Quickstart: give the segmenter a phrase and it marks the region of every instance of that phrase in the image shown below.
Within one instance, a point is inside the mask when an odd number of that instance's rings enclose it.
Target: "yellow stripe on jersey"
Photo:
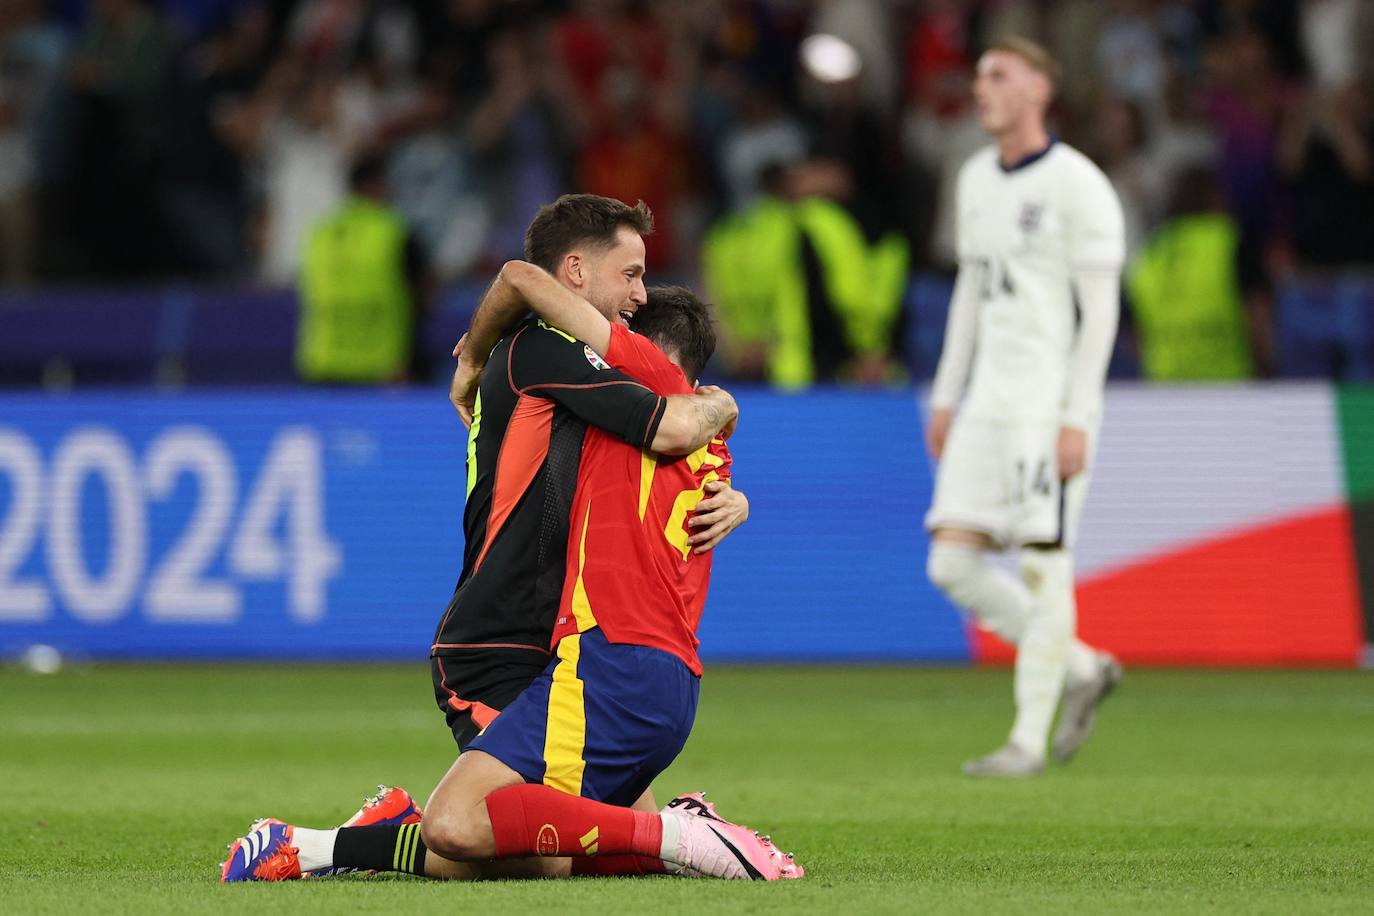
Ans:
[[[702,480],[702,485],[696,489],[684,490],[677,495],[667,523],[664,530],[665,537],[674,548],[680,552],[684,561],[689,559],[693,548],[688,542],[689,535],[685,525],[686,517],[704,497],[705,484],[721,478],[713,469]]]
[[[570,342],[576,342],[576,339],[570,334],[554,326],[547,323],[541,318],[537,324],[543,328],[557,334]]]
[[[577,574],[571,600],[571,607],[577,622],[579,632],[585,632],[598,625],[590,605],[585,586],[584,575],[586,559],[586,537],[589,521],[591,505],[589,501],[585,515],[579,542]]]
[[[477,464],[476,447],[478,435],[480,429],[482,408],[480,389],[476,396],[473,414],[473,420],[469,433],[467,453],[467,476],[466,495],[470,497],[475,486],[477,478]]]
[[[584,753],[586,733],[586,723],[583,682],[578,675],[581,633],[563,637],[556,652],[560,661],[554,669],[548,704],[548,714],[544,750],[546,768],[543,784],[575,796],[580,795],[585,767]]]
[[[686,517],[705,496],[705,484],[721,478],[715,470],[708,470],[699,487],[680,492],[675,499],[664,533],[666,540],[681,554],[684,562],[690,558],[692,547],[688,542],[689,535],[685,527]],[[695,474],[704,467],[711,468],[721,467],[724,463],[724,459],[710,452],[707,446],[701,448],[685,457],[690,470]]]
[[[641,475],[638,514],[641,522],[644,520],[658,463],[652,452],[644,449],[641,456]]]
[[[703,466],[711,468],[719,467],[724,464],[724,459],[709,450],[709,444],[689,454],[685,459],[690,470],[694,473],[700,470]],[[722,442],[717,439],[712,442]]]

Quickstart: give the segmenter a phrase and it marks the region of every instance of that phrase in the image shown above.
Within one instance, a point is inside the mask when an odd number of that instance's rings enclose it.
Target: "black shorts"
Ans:
[[[459,649],[448,654],[431,656],[431,666],[436,700],[460,749],[464,749],[505,708],[543,672],[549,663],[550,654],[534,649],[514,648]]]

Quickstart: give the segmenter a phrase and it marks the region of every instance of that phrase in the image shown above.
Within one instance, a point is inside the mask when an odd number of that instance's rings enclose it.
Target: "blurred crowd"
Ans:
[[[895,377],[907,275],[953,268],[951,195],[957,167],[987,139],[974,118],[969,85],[979,48],[1008,33],[1040,39],[1066,71],[1051,118],[1057,135],[1091,155],[1109,175],[1125,206],[1132,263],[1125,285],[1141,335],[1239,334],[1243,345],[1219,375],[1271,374],[1285,289],[1332,301],[1332,314],[1366,314],[1374,256],[1374,55],[1374,3],[1351,0],[44,0],[4,0],[0,5],[0,264],[4,282],[184,278],[297,282],[306,232],[345,201],[357,162],[384,160],[387,201],[401,215],[439,282],[484,276],[520,251],[524,227],[539,205],[570,189],[647,202],[658,219],[648,250],[651,275],[702,278],[721,310],[729,372],[791,385],[835,376],[874,381]],[[758,278],[792,270],[799,288],[820,291],[781,316]],[[1154,355],[1142,344],[1145,373],[1165,379],[1198,373],[1176,347]],[[1314,350],[1322,374],[1340,375],[1364,356]],[[777,327],[799,327],[790,352],[778,352]]]

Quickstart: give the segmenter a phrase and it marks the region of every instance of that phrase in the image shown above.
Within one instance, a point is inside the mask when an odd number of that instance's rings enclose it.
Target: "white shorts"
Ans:
[[[1056,455],[1059,424],[1054,422],[992,421],[968,417],[955,417],[937,470],[932,505],[925,519],[926,529],[951,528],[983,532],[999,545],[1054,544],[1071,550],[1088,490],[1090,471],[1085,470],[1064,485],[1059,478]],[[1087,465],[1091,466],[1098,430],[1089,430]]]

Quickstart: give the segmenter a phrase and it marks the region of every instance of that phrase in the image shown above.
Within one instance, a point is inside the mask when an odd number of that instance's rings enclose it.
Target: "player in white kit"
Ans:
[[[1100,423],[1104,379],[1116,332],[1124,241],[1123,212],[1108,179],[1086,156],[1048,135],[1044,116],[1053,95],[1057,67],[1042,48],[1021,38],[995,43],[979,60],[973,91],[981,123],[997,141],[964,164],[957,183],[957,243],[960,263],[933,392],[927,444],[938,465],[933,503],[925,521],[933,536],[927,571],[932,582],[983,626],[1017,646],[1014,682],[1016,718],[1006,746],[963,767],[970,776],[1029,776],[1043,771],[1051,726],[1062,695],[1064,709],[1052,749],[1059,760],[1069,760],[1090,733],[1097,706],[1119,681],[1122,671],[1114,658],[1077,641],[1071,551]],[[1020,579],[989,562],[988,551],[1019,548]]]

